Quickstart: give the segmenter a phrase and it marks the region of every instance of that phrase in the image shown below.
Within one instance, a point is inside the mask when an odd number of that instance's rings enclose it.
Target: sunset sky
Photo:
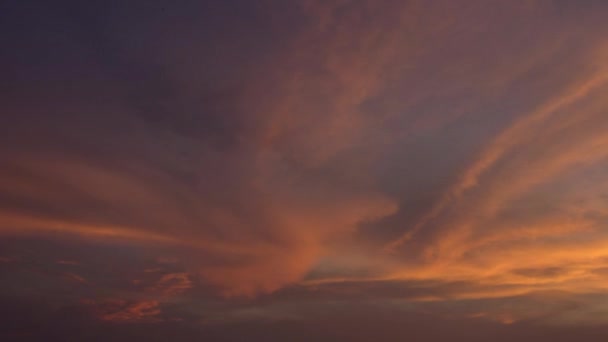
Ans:
[[[286,341],[484,341],[550,342],[608,340],[608,1],[598,0],[60,0],[10,0],[0,2],[0,341]]]

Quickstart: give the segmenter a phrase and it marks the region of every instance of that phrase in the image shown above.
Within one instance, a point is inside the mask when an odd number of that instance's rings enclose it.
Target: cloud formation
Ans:
[[[9,32],[6,50],[23,52],[2,59],[12,84],[1,107],[0,153],[0,273],[6,281],[0,288],[3,295],[42,301],[40,305],[86,313],[90,319],[107,323],[225,325],[254,321],[306,321],[319,312],[347,308],[412,315],[430,316],[447,325],[450,318],[492,325],[601,323],[605,314],[599,303],[608,276],[608,237],[603,229],[608,221],[608,122],[606,93],[608,89],[608,45],[604,3],[537,0],[520,2],[476,1],[460,4],[450,1],[298,1],[288,5],[277,0],[216,5],[206,1],[168,6],[160,1],[84,5],[66,0],[55,6],[42,3],[8,6],[1,32]]]

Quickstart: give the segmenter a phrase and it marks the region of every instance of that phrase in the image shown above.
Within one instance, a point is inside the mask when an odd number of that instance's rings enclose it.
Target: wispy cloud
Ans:
[[[522,321],[568,322],[594,321],[601,309],[590,299],[603,293],[608,273],[608,235],[603,231],[608,218],[608,115],[608,74],[605,5],[590,0],[575,6],[564,1],[471,1],[466,4],[449,1],[306,1],[287,6],[275,1],[245,4],[242,13],[227,5],[210,8],[204,2],[159,10],[126,4],[112,9],[102,21],[94,8],[39,8],[42,17],[31,19],[33,27],[41,20],[50,28],[34,34],[25,29],[12,45],[36,37],[31,56],[48,55],[47,64],[25,68],[18,59],[7,63],[21,74],[2,109],[7,118],[0,126],[0,241],[10,251],[0,257],[7,293],[23,295],[46,291],[66,305],[90,309],[98,319],[114,322],[167,322],[177,313],[212,322],[300,316],[309,301],[320,307],[372,304],[386,308],[512,325]],[[147,13],[138,25],[124,19],[142,11]],[[204,21],[191,13],[215,13]],[[214,310],[222,313],[219,320],[209,316]],[[219,20],[237,14],[239,20]]]

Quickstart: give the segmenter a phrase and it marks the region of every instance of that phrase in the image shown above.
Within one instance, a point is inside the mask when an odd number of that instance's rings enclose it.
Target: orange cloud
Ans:
[[[226,297],[253,296],[285,291],[331,292],[331,296],[398,297],[406,287],[411,293],[402,295],[407,303],[428,304],[474,300],[495,300],[551,293],[587,294],[601,292],[607,281],[608,239],[602,228],[608,218],[607,197],[608,120],[604,95],[608,89],[604,19],[564,21],[555,2],[529,1],[520,3],[475,1],[468,5],[424,1],[392,2],[379,6],[377,1],[306,1],[298,10],[304,26],[253,61],[233,98],[201,105],[201,85],[194,71],[181,69],[184,63],[168,63],[167,77],[177,84],[164,100],[154,90],[144,96],[150,107],[164,107],[161,115],[119,96],[116,104],[78,108],[77,113],[93,111],[96,122],[63,113],[39,123],[21,123],[42,132],[32,142],[18,136],[0,148],[0,237],[35,237],[47,239],[74,239],[127,246],[153,254],[157,264],[142,266],[142,276],[128,283],[146,294],[146,299],[91,302],[103,320],[129,322],[160,320],[162,304],[195,293],[199,280]],[[476,307],[471,314],[508,324],[543,313]],[[171,61],[165,46],[158,45],[158,59]],[[84,283],[89,279],[67,272],[68,279]],[[220,114],[207,114],[218,107]]]
[[[148,289],[149,291],[154,292],[158,292],[166,296],[172,296],[180,294],[192,288],[193,286],[189,273],[181,273],[171,273],[163,275],[157,283],[156,285]]]
[[[158,301],[148,301],[128,302],[124,300],[110,299],[99,301],[87,300],[82,300],[81,303],[92,308],[100,319],[106,321],[118,323],[131,323],[135,322],[144,323],[148,322],[149,323],[156,322],[160,319],[158,317],[161,313]]]

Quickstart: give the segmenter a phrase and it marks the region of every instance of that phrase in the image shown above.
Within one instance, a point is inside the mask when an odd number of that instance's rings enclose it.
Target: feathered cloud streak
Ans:
[[[292,7],[250,5],[261,32],[253,33],[247,27],[212,21],[227,37],[211,39],[195,17],[185,16],[177,23],[161,11],[147,13],[148,20],[136,28],[118,17],[115,26],[88,20],[83,37],[61,20],[49,20],[67,54],[55,64],[72,66],[39,74],[37,85],[16,85],[3,110],[8,118],[0,130],[0,233],[5,238],[12,236],[63,240],[78,239],[157,252],[186,268],[160,274],[155,281],[140,288],[145,297],[86,302],[89,306],[111,307],[97,315],[109,320],[157,319],[165,305],[201,284],[212,285],[224,297],[254,296],[284,290],[286,296],[341,295],[427,303],[519,297],[532,304],[538,293],[568,292],[583,296],[601,293],[605,282],[608,240],[605,233],[607,195],[608,118],[606,114],[608,82],[606,27],[595,3],[574,10],[562,1],[471,1],[465,5],[447,1],[303,1]],[[532,314],[523,310],[506,311],[490,305],[460,314],[511,323]],[[95,47],[85,44],[87,34],[95,38]],[[81,7],[78,17],[93,15]],[[89,279],[74,272],[71,279]],[[66,15],[52,9],[56,19]]]

